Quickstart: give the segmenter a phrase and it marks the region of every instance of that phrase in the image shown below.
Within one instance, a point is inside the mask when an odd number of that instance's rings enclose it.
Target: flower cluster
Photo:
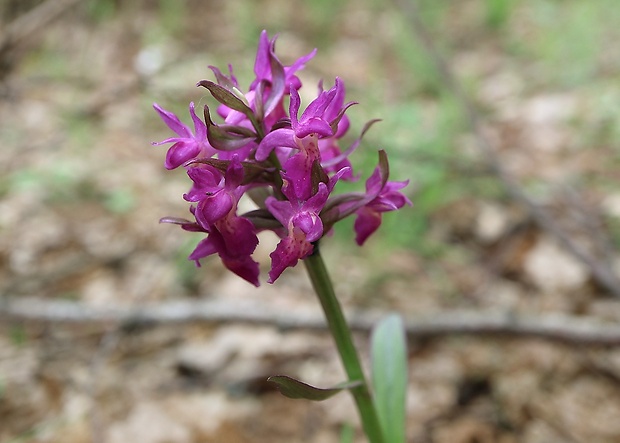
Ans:
[[[356,215],[355,227],[357,244],[361,245],[380,225],[383,212],[396,210],[411,202],[400,191],[408,182],[388,182],[388,161],[384,151],[379,151],[379,163],[366,183],[366,192],[332,195],[338,180],[356,180],[348,157],[358,146],[364,133],[374,121],[369,122],[358,139],[343,152],[338,143],[349,128],[349,121],[345,113],[354,102],[345,103],[345,85],[337,77],[334,86],[326,91],[320,83],[318,95],[300,114],[301,100],[298,91],[302,85],[296,74],[314,55],[314,51],[285,67],[275,55],[275,38],[270,40],[264,30],[261,35],[254,67],[256,77],[246,93],[242,93],[230,66],[228,76],[211,66],[216,82],[202,80],[197,85],[207,89],[220,104],[216,111],[224,123],[214,124],[209,106],[204,106],[204,121],[196,113],[194,103],[190,103],[189,111],[194,127],[193,131],[174,114],[154,104],[155,109],[165,124],[178,135],[153,145],[172,143],[166,155],[165,167],[171,170],[183,165],[193,185],[183,198],[191,204],[192,220],[171,217],[163,218],[162,222],[178,224],[185,230],[206,233],[189,258],[199,265],[201,259],[216,253],[228,269],[254,285],[259,286],[259,264],[251,257],[259,241],[256,233],[266,229],[274,232],[282,239],[270,255],[272,262],[268,282],[273,283],[284,270],[312,253],[317,241],[330,231],[334,223],[350,215]],[[239,215],[239,201],[246,194],[256,203],[258,209]],[[288,113],[284,106],[287,95],[289,99]]]

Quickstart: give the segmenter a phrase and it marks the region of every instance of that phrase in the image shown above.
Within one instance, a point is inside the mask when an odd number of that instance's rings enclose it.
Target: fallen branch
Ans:
[[[102,308],[91,307],[78,302],[21,297],[14,299],[0,298],[0,319],[7,321],[36,322],[91,325],[100,325],[108,330],[111,325],[116,327],[153,326],[193,323],[207,323],[216,324],[237,322],[261,325],[272,325],[281,329],[296,329],[325,330],[325,323],[320,311],[306,308],[294,309],[282,309],[264,302],[231,300],[187,301],[175,301],[144,305],[136,309],[119,305]],[[539,338],[574,345],[597,345],[620,346],[620,326],[582,317],[555,314],[537,315],[526,315],[495,311],[482,312],[477,311],[453,310],[405,319],[407,334],[412,339],[460,335],[520,337]],[[351,326],[355,331],[368,332],[384,313],[364,311],[352,313],[349,317]]]
[[[522,204],[527,210],[532,220],[542,229],[550,234],[571,254],[588,267],[594,280],[603,288],[616,297],[620,297],[620,281],[612,269],[606,262],[598,260],[577,244],[548,212],[527,195],[515,179],[502,164],[487,136],[483,133],[480,116],[473,103],[464,92],[451,67],[437,48],[428,30],[420,18],[415,0],[394,0],[397,6],[410,22],[413,32],[428,54],[435,66],[446,88],[455,98],[461,107],[472,132],[476,139],[478,147],[494,173],[499,178],[510,197]]]

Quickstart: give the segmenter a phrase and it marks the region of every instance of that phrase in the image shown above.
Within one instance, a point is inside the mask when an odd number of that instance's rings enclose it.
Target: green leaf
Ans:
[[[379,157],[379,161],[378,165],[380,169],[382,185],[381,186],[382,188],[385,187],[389,177],[389,164],[387,154],[384,150],[378,150]]]
[[[239,91],[237,96],[232,92],[224,87],[219,85],[216,83],[206,80],[202,80],[196,84],[209,90],[213,97],[221,103],[248,116],[253,113],[250,107],[249,107],[245,98]]]
[[[231,91],[216,83],[206,80],[202,80],[196,84],[203,87],[209,90],[209,91],[216,100],[232,109],[243,113],[251,122],[254,128],[258,131],[260,127],[257,121],[253,111],[249,106],[246,97],[234,86]]]
[[[384,434],[385,441],[392,443],[405,443],[406,401],[407,379],[407,358],[406,339],[401,318],[396,314],[392,314],[381,321],[374,329],[372,335],[372,375],[375,405]]]
[[[229,125],[217,125],[211,120],[209,109],[205,104],[204,109],[204,115],[207,128],[207,138],[212,147],[218,150],[231,151],[241,148],[256,138],[256,134],[248,134],[246,128],[237,127]]]
[[[280,375],[276,376],[268,377],[268,381],[277,384],[280,391],[286,397],[294,399],[305,399],[315,401],[321,401],[329,398],[343,390],[352,388],[362,385],[359,381],[341,383],[331,388],[323,389],[312,386],[287,376]]]

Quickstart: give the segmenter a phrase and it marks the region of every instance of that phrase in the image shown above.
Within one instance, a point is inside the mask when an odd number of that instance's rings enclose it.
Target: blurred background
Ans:
[[[319,404],[285,399],[263,380],[269,375],[287,374],[325,387],[345,378],[302,267],[286,271],[277,284],[256,289],[224,270],[218,259],[206,260],[200,269],[186,259],[200,237],[157,222],[163,215],[186,217],[187,207],[181,196],[189,187],[185,173],[163,169],[166,147],[149,145],[171,135],[152,108],[154,101],[189,122],[188,102],[210,103],[211,97],[194,83],[212,77],[209,64],[225,69],[230,62],[242,87],[250,85],[259,31],[278,34],[277,54],[286,65],[317,47],[318,53],[301,73],[303,102],[308,103],[322,78],[329,87],[337,75],[346,83],[349,100],[361,103],[347,111],[352,123],[348,141],[352,143],[368,120],[381,117],[350,160],[365,179],[372,171],[380,148],[389,152],[392,180],[411,180],[406,190],[415,207],[385,215],[382,228],[360,249],[353,242],[352,222],[343,222],[322,246],[344,307],[353,319],[395,311],[427,325],[449,317],[430,333],[409,332],[410,375],[408,435],[411,442],[620,442],[620,352],[601,331],[620,320],[620,114],[620,10],[614,0],[399,0],[312,0],[136,0],[0,0],[0,441],[77,443],[326,442],[363,441],[351,400],[344,394]],[[264,236],[256,256],[266,272],[276,239]],[[367,328],[361,321],[357,338],[362,351],[367,348]],[[484,328],[485,320],[499,318],[501,336]],[[149,322],[127,319],[141,311],[149,311]],[[514,319],[525,319],[532,328],[524,332]],[[474,320],[469,332],[459,326],[464,318]]]

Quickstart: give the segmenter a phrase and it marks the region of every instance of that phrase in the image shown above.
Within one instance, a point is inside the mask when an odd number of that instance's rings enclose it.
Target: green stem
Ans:
[[[329,329],[334,339],[344,367],[350,381],[360,381],[361,385],[350,390],[353,396],[360,415],[363,428],[371,443],[383,443],[384,441],[379,421],[360,362],[356,349],[353,342],[350,330],[344,316],[325,265],[318,249],[318,244],[315,244],[315,252],[304,260],[305,265],[314,289],[319,299],[325,315]]]

